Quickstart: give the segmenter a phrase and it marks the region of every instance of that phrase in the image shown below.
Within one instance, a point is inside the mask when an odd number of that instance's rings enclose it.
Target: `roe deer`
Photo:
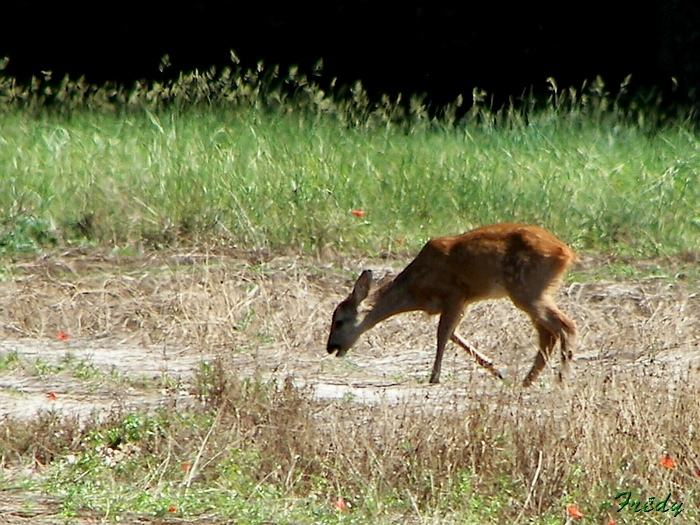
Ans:
[[[564,273],[577,256],[567,245],[548,232],[536,226],[515,224],[497,224],[476,229],[458,236],[436,238],[429,241],[410,264],[391,282],[376,292],[373,307],[358,321],[358,306],[367,296],[372,283],[371,270],[362,272],[349,296],[334,310],[327,346],[328,353],[337,352],[337,358],[345,355],[362,334],[390,316],[409,311],[424,311],[431,315],[440,314],[437,335],[437,351],[429,383],[439,383],[442,358],[447,341],[451,340],[463,348],[496,377],[503,378],[489,358],[473,349],[455,332],[467,305],[480,300],[507,297],[530,317],[539,335],[539,351],[523,385],[530,386],[544,367],[558,341],[561,347],[560,381],[568,378],[573,344],[577,331],[575,323],[561,312],[551,296]]]

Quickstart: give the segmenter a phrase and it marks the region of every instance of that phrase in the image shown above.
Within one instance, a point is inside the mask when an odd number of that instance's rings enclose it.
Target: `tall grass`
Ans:
[[[480,224],[499,221],[523,221],[544,224],[581,249],[649,256],[695,250],[700,229],[699,138],[681,118],[660,125],[659,109],[625,110],[598,83],[581,91],[556,92],[544,107],[537,108],[533,99],[495,111],[484,105],[483,95],[475,91],[473,106],[458,118],[460,100],[430,116],[420,98],[370,101],[359,83],[349,90],[325,91],[294,71],[284,77],[261,66],[258,70],[194,73],[167,84],[136,85],[129,90],[113,86],[92,87],[65,78],[57,87],[42,79],[22,89],[11,79],[0,77],[0,250],[34,250],[53,244],[95,243],[116,246],[187,243],[207,238],[251,249],[351,250],[384,251],[403,245],[415,248],[432,236],[459,232]],[[362,210],[363,217],[352,215],[350,210]]]

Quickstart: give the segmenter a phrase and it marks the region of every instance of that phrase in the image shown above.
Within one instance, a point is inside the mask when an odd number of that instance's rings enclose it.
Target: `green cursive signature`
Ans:
[[[620,506],[618,512],[622,511],[627,506],[632,512],[650,512],[654,511],[661,512],[666,512],[671,511],[675,517],[682,512],[682,502],[673,502],[668,509],[667,507],[671,495],[670,491],[664,500],[662,500],[655,504],[655,497],[651,497],[645,502],[632,500],[632,491],[625,491],[620,493],[614,498],[617,500],[621,498],[625,498],[621,502],[617,502]]]

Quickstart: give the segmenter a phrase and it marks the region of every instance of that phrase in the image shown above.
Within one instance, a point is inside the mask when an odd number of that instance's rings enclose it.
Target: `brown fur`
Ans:
[[[575,323],[561,312],[555,303],[552,295],[566,270],[577,258],[576,254],[564,243],[548,232],[536,226],[515,224],[497,224],[476,229],[458,236],[437,238],[429,241],[410,264],[391,282],[380,289],[369,312],[358,322],[357,307],[367,296],[372,283],[371,271],[364,271],[358,279],[352,292],[335,310],[327,347],[329,353],[337,351],[337,356],[343,356],[362,334],[383,320],[399,313],[420,310],[432,315],[440,314],[436,357],[430,379],[431,384],[439,382],[442,358],[447,341],[451,340],[461,346],[494,375],[502,377],[489,358],[472,349],[455,331],[467,305],[480,300],[509,297],[514,304],[529,315],[538,333],[540,349],[523,385],[528,386],[538,377],[556,344],[560,342],[562,363],[560,378],[568,377],[573,344],[577,331]]]

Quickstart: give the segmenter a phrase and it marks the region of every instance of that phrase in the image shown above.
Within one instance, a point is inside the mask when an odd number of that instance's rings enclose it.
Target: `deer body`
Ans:
[[[437,351],[430,379],[430,383],[438,383],[445,346],[449,339],[461,346],[494,375],[502,377],[489,358],[472,349],[455,331],[468,304],[481,300],[509,297],[514,304],[529,315],[539,335],[539,350],[532,368],[523,383],[528,387],[540,373],[556,344],[560,342],[562,363],[559,377],[566,378],[569,372],[573,341],[577,331],[575,323],[561,312],[551,296],[565,271],[576,258],[575,253],[564,243],[538,226],[513,224],[497,224],[476,229],[458,236],[436,238],[429,241],[410,264],[390,283],[377,292],[373,306],[362,319],[358,319],[358,306],[367,296],[372,283],[371,271],[364,271],[359,277],[352,292],[335,310],[327,346],[328,351],[342,357],[362,334],[390,316],[409,311],[423,311],[431,315],[440,314],[437,337]]]

